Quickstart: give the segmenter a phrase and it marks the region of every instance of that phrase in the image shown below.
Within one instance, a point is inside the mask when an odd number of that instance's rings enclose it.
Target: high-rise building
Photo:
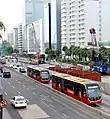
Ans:
[[[43,16],[44,2],[44,0],[25,0],[25,24],[28,24],[38,20],[42,18]]]
[[[39,53],[43,54],[45,49],[44,48],[44,39],[43,34],[44,36],[43,29],[43,20],[41,19],[32,23],[27,26],[27,52],[31,54],[36,54],[36,52],[41,52]]]
[[[61,0],[61,43],[62,49],[65,45],[69,47],[72,45],[74,45],[84,47],[88,46],[88,42],[91,42],[91,36],[89,32],[90,27],[91,28],[95,28],[96,30],[96,37],[98,41],[99,39],[99,20],[99,2],[94,0]]]
[[[14,48],[15,41],[14,40],[14,33],[12,29],[10,32],[9,31],[7,38],[8,36],[8,41],[13,48]]]
[[[61,1],[59,0],[51,0],[51,37],[52,49],[56,49],[60,51],[61,49]]]
[[[44,6],[44,38],[45,46],[45,50],[47,48],[51,49],[51,5],[48,1]]]
[[[19,52],[22,52],[22,36],[23,38],[22,33],[22,24],[19,24],[18,29],[18,48]]]
[[[27,31],[26,33],[28,25],[33,22],[38,20],[43,19],[44,11],[44,3],[48,0],[25,0],[25,27],[24,31],[25,29],[24,33],[25,31],[24,37],[24,41],[26,45],[25,46],[25,50],[29,49],[27,47]]]
[[[18,28],[13,28],[14,36],[14,49],[18,49]]]

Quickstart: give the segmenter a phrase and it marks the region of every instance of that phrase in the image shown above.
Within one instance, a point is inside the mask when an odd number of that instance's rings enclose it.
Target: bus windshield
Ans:
[[[101,97],[101,92],[100,88],[98,84],[86,84],[88,92],[89,99],[90,98],[97,98],[97,99]]]
[[[41,71],[41,78],[44,79],[48,79],[49,77],[49,72],[47,71]]]

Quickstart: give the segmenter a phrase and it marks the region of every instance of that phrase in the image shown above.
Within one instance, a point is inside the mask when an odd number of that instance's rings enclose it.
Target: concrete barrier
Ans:
[[[56,90],[46,86],[43,84],[37,81],[33,80],[31,80],[33,79],[29,77],[20,73],[21,76],[22,74],[25,78],[26,76],[25,80],[32,79],[30,80],[36,82],[36,83],[39,87],[43,88],[49,92],[50,92],[50,94],[58,97],[63,101],[61,102],[65,102],[68,103],[70,106],[75,105],[72,107],[75,107],[79,113],[80,115],[80,113],[84,113],[84,115],[85,115],[91,119],[110,119],[110,115],[100,110],[89,106],[83,103],[68,96]],[[14,72],[18,72],[12,69],[10,70],[13,70]]]

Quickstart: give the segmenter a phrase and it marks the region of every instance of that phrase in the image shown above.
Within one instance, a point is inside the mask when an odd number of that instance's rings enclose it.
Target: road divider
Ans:
[[[51,88],[52,87],[47,87],[46,85],[34,80],[31,78],[27,76],[20,73],[20,75],[21,75],[25,77],[27,77],[23,79],[28,79],[32,80],[36,82],[36,86],[37,85],[42,88],[46,90],[52,95],[57,98],[58,97],[63,101],[61,102],[66,102],[67,103],[71,106],[73,106],[78,110],[79,114],[82,113],[84,113],[88,117],[92,119],[110,119],[110,115],[100,110],[93,107],[87,105],[83,103],[68,96],[56,90]],[[16,72],[18,72],[13,69],[11,69],[12,71]]]

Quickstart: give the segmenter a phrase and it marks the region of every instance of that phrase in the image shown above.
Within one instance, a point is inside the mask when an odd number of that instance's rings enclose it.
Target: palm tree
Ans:
[[[5,32],[5,27],[3,23],[3,22],[0,21],[0,31],[4,30]],[[2,36],[0,33],[0,38],[1,40]]]
[[[107,49],[107,51],[108,61],[110,64],[110,49]]]
[[[86,59],[90,56],[91,56],[90,50],[86,49],[88,48],[83,48],[82,55],[82,56],[85,60],[86,61],[88,60]]]
[[[70,53],[72,57],[73,60],[74,57],[74,52],[75,46],[73,45],[71,45],[69,49]]]
[[[68,53],[67,54],[68,50],[68,47],[66,46],[64,46],[62,50],[63,50],[65,54],[64,58],[65,60],[65,58]]]

